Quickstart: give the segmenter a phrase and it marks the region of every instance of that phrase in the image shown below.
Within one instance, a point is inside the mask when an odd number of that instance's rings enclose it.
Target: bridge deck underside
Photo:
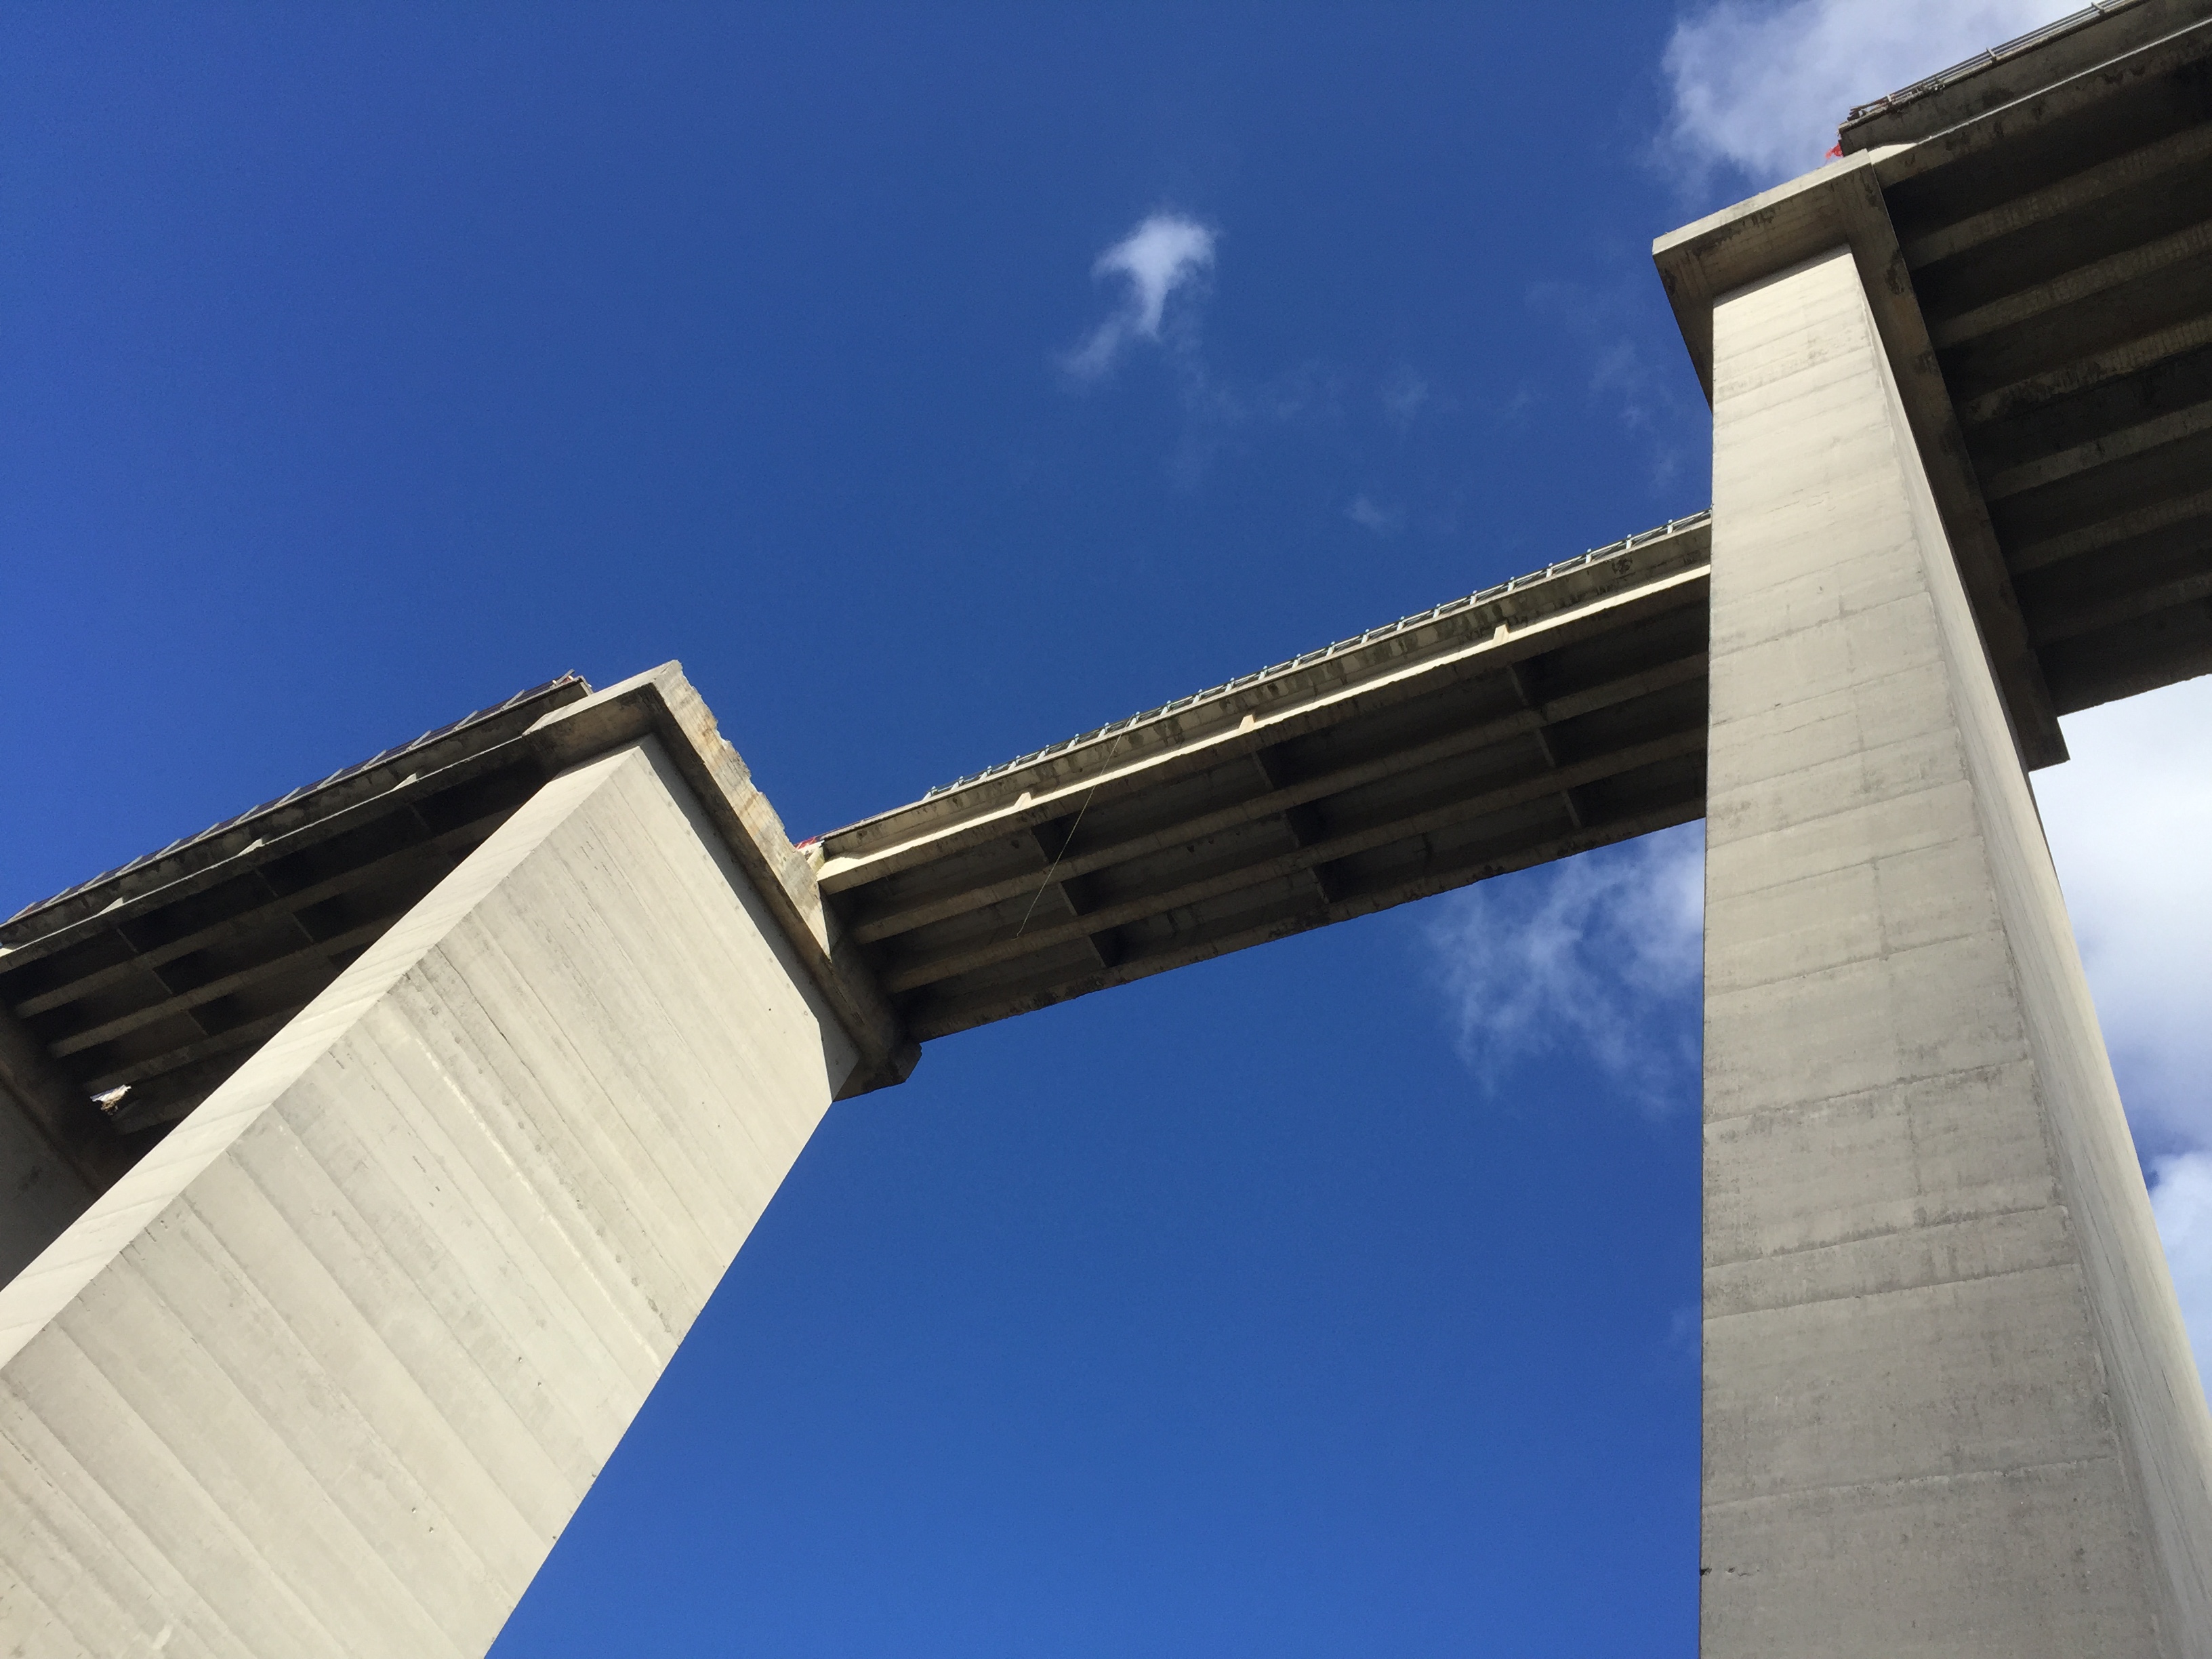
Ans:
[[[1704,810],[1707,529],[1701,518],[1486,602],[1468,602],[1327,655],[825,837],[818,876],[826,902],[870,963],[916,1039],[939,1036],[1091,991],[1698,817]]]
[[[2197,22],[2101,68],[1919,143],[1883,195],[2055,710],[2067,713],[2212,670],[2212,22]],[[1900,135],[1871,130],[1846,146]]]
[[[541,714],[586,694],[582,681],[559,680],[65,893],[0,924],[0,1003],[43,1049],[55,1075],[82,1097],[112,1097],[106,1123],[136,1151],[151,1143],[146,1133],[186,1114],[496,829],[550,775],[520,737]]]

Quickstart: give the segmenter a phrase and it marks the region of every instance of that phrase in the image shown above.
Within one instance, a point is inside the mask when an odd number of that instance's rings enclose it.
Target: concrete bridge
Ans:
[[[1836,161],[1658,243],[1656,257],[1715,415],[1713,508],[1003,764],[798,848],[674,665],[602,691],[560,679],[26,910],[0,928],[0,1634],[21,1654],[477,1654],[487,1647],[830,1101],[902,1080],[929,1038],[1702,815],[1707,824],[1702,1651],[1709,1655],[2212,1655],[2212,1432],[2027,781],[2065,756],[2057,716],[2212,669],[2212,3],[2122,0],[1853,113]]]

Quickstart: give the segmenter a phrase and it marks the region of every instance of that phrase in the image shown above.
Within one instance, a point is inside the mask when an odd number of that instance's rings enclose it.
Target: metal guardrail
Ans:
[[[1711,511],[1705,509],[1609,544],[1401,618],[1207,689],[1112,722],[932,788],[921,799],[924,803],[1253,686],[1277,676],[1303,669],[1501,598],[1586,569],[1591,565],[1709,521]]]
[[[2140,0],[2094,0],[2087,9],[2057,20],[2030,33],[1987,50],[1900,90],[1851,110],[1843,125],[1844,128],[1939,91],[1974,73],[1985,70],[2057,36],[2068,33],[2137,3]]]

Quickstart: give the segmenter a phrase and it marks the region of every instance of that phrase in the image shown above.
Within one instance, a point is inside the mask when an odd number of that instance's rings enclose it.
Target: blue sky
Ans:
[[[679,657],[798,836],[902,802],[951,776],[1706,504],[1706,413],[1647,257],[1652,235],[1817,161],[1844,109],[2064,9],[2002,0],[1936,8],[1808,0],[1788,6],[1291,6],[14,8],[0,33],[0,590],[14,715],[0,735],[0,910],[8,910],[565,669],[605,683]],[[1696,830],[1155,979],[933,1045],[911,1083],[835,1109],[495,1650],[504,1659],[670,1651],[807,1656],[1679,1655],[1695,1650],[1697,1457]],[[2203,1021],[2111,963],[2202,964],[2204,949],[2126,879],[2142,849],[2045,796],[2108,1022],[2172,1206],[2199,1189],[2203,1303],[2212,1304],[2212,1118],[2191,1096]],[[2197,687],[2075,737],[2087,801],[2136,799],[2180,848],[2212,823],[2201,783],[2156,790],[2144,733],[2212,725]]]

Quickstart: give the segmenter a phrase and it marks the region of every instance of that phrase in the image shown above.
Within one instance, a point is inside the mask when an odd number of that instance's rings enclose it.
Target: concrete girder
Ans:
[[[817,848],[823,896],[918,1036],[933,1036],[1419,895],[1643,827],[1696,816],[1703,701],[1703,520],[1652,535],[1485,604],[1464,604],[1204,698],[827,837]],[[1073,902],[1040,902],[1047,875]]]
[[[2050,403],[2102,386],[2212,344],[2212,314],[2193,316],[2170,327],[2161,327],[2108,349],[2090,351],[2056,368],[1960,404],[1961,420],[1972,428],[1994,428]]]
[[[1917,270],[2084,210],[2096,208],[2113,195],[2176,184],[2178,174],[2193,185],[2203,162],[2212,159],[2212,130],[2191,127],[2037,189],[2008,198],[1986,210],[1933,229],[1901,246],[1908,264]]]
[[[697,785],[804,951],[811,969],[863,1037],[870,1063],[855,1074],[855,1087],[898,1080],[915,1054],[869,975],[826,919],[809,871],[693,690],[672,665],[598,694],[573,677],[542,688],[23,913],[0,927],[0,1002],[75,1101],[126,1086],[130,1091],[104,1121],[95,1109],[89,1128],[104,1187],[151,1147],[158,1127],[185,1115],[462,861],[562,765],[648,731],[660,734]]]
[[[884,984],[896,995],[1086,935],[1163,914],[1365,852],[1426,836],[1429,832],[1668,760],[1702,753],[1703,733],[1693,731],[1675,733],[1554,770],[1548,768],[1447,805],[1310,842],[1292,851],[1077,915],[1066,922],[950,955],[890,968]]]
[[[1067,879],[1199,839],[1242,823],[1278,815],[1359,786],[1500,744],[1522,732],[1540,739],[1547,726],[1668,688],[1701,682],[1706,668],[1702,652],[1672,663],[1439,737],[1413,749],[1292,783],[1272,780],[1259,793],[1230,806],[1174,823],[1169,827],[1062,858],[1062,879]],[[854,937],[869,944],[980,908],[1019,898],[1035,887],[1032,878],[1023,875],[958,890],[925,904],[865,916],[851,927]],[[1548,765],[1559,763],[1547,753]]]
[[[2206,16],[2202,0],[2096,0],[2093,7],[1855,111],[1838,131],[1840,149],[1847,155],[1890,144],[1941,140],[1929,163],[2017,141],[2020,128],[2105,97],[2109,64],[2125,58],[2136,76],[2185,58],[2188,47],[2162,64],[2160,53],[2173,53],[2175,41]],[[1990,125],[1977,118],[2015,110],[2022,118],[2010,125]]]

